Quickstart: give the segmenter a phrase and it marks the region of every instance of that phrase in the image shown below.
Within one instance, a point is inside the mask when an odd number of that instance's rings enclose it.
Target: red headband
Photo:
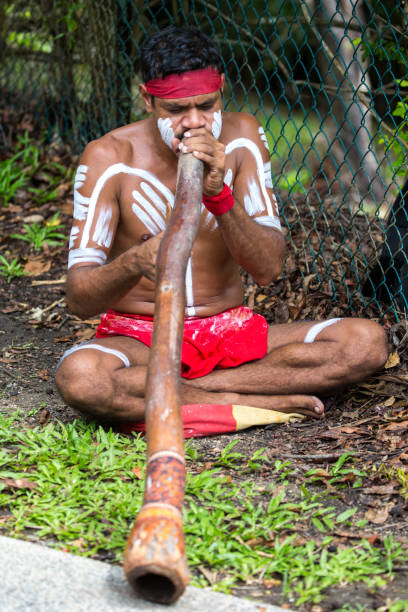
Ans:
[[[152,79],[144,84],[148,93],[154,96],[171,99],[182,98],[205,94],[214,92],[221,88],[222,80],[221,76],[216,68],[209,67],[204,69],[189,71],[179,74],[173,74],[169,75],[163,79]]]

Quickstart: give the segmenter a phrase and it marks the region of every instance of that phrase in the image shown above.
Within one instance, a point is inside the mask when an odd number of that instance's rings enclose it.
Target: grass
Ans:
[[[346,548],[337,548],[330,533],[336,526],[352,525],[357,508],[339,509],[338,504],[327,504],[332,498],[327,491],[318,494],[311,492],[305,483],[295,497],[290,491],[289,480],[293,475],[290,462],[269,461],[261,448],[249,458],[235,451],[233,442],[228,444],[212,464],[205,464],[194,443],[185,445],[188,468],[184,522],[187,551],[193,584],[201,587],[209,584],[200,568],[206,568],[214,577],[213,589],[227,592],[246,583],[255,584],[265,588],[271,581],[279,587],[282,599],[296,605],[323,600],[325,588],[360,580],[373,588],[384,586],[393,577],[395,565],[408,561],[408,552],[390,536],[379,549],[363,539]],[[139,436],[130,438],[79,421],[67,425],[51,423],[42,428],[29,429],[21,425],[22,413],[17,411],[12,415],[0,414],[0,534],[37,541],[45,541],[48,545],[81,555],[121,562],[126,539],[142,502],[144,485],[145,441]],[[262,471],[268,470],[267,478],[253,478]]]
[[[59,219],[59,214],[57,211],[49,221],[42,223],[23,224],[24,234],[11,234],[9,238],[25,241],[29,243],[35,251],[40,251],[46,243],[48,246],[59,246],[68,238],[60,230],[64,228],[64,226]]]
[[[18,136],[18,141],[14,155],[0,161],[0,205],[7,206],[12,203],[19,191],[25,191],[27,197],[35,204],[40,205],[50,202],[59,196],[58,188],[61,184],[72,178],[73,168],[67,168],[58,162],[44,159],[45,146],[42,140],[38,142],[33,140],[26,131],[23,135]]]
[[[3,255],[0,255],[0,273],[2,277],[6,279],[7,282],[11,282],[15,278],[21,277],[25,274],[22,265],[19,263],[17,258],[14,258],[11,260],[6,259]]]

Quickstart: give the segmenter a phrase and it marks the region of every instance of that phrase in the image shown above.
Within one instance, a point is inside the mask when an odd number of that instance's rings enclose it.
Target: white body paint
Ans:
[[[109,230],[109,226],[112,216],[112,211],[109,209],[104,209],[98,216],[93,235],[93,241],[97,243],[97,244],[106,248],[109,248],[111,244],[113,235],[113,229]]]
[[[158,118],[157,125],[161,136],[166,145],[172,150],[171,143],[175,136],[174,131],[172,126],[172,122],[170,118]]]
[[[75,242],[80,230],[79,231],[79,227],[73,226],[70,233],[69,250],[71,250],[74,246]]]
[[[232,170],[229,168],[226,173],[224,179],[224,183],[230,187],[232,191],[233,186],[232,185]]]
[[[264,172],[265,186],[272,189],[273,187],[271,169],[271,161],[264,163]]]
[[[74,181],[74,189],[80,189],[80,188],[84,183],[86,179],[86,174],[88,170],[89,169],[87,165],[81,164],[80,164],[77,169],[77,170]]]
[[[212,133],[215,139],[219,139],[221,134],[222,128],[222,111],[220,110],[213,113],[214,120],[211,127]]]
[[[68,269],[74,265],[80,263],[96,263],[100,265],[104,264],[108,256],[102,250],[94,248],[76,248],[78,249],[73,249],[69,252],[68,261]]]
[[[279,219],[274,213],[272,203],[266,190],[265,169],[265,165],[262,158],[262,155],[257,145],[251,140],[247,138],[237,138],[226,145],[226,155],[238,148],[244,147],[249,150],[255,159],[257,170],[257,174],[259,185],[253,180],[249,182],[249,193],[244,198],[245,208],[250,216],[266,209],[267,215],[255,219],[258,223],[271,226],[280,229],[281,227]],[[265,219],[269,219],[265,222],[260,221],[260,219]]]
[[[172,209],[174,205],[174,196],[170,190],[150,172],[139,168],[134,168],[122,163],[117,163],[107,168],[98,179],[91,195],[89,204],[88,213],[80,244],[81,248],[87,248],[89,241],[91,228],[93,224],[96,208],[99,196],[107,181],[114,176],[121,173],[138,176],[147,181],[164,196],[164,197]]]
[[[258,129],[258,133],[260,134],[261,139],[263,142],[265,146],[269,153],[269,146],[268,141],[266,135],[262,126],[261,125]]]
[[[91,344],[87,342],[74,346],[66,351],[62,356],[59,362],[57,368],[67,356],[79,350],[86,349],[91,349],[98,350],[105,353],[114,355],[122,361],[125,367],[130,367],[130,362],[127,356],[123,353],[121,351],[97,344]]]
[[[187,316],[193,316],[197,313],[194,307],[193,278],[192,277],[192,262],[190,256],[187,263],[186,272],[185,284],[186,294],[186,312]]]
[[[320,332],[327,327],[340,321],[341,321],[341,318],[335,318],[325,321],[321,322],[314,325],[309,329],[304,339],[304,343],[312,343]]]
[[[86,179],[86,174],[88,170],[88,165],[79,165],[75,176],[74,185],[74,213],[73,217],[77,220],[83,220],[86,218],[87,210],[89,203],[89,198],[79,194],[79,190],[83,185]]]

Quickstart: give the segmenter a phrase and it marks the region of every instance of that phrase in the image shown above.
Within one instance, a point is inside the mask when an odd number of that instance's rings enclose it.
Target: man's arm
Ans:
[[[272,187],[270,165],[270,155],[264,133],[258,121],[250,115],[240,114],[237,129],[239,137],[228,143],[226,147],[212,137],[208,130],[192,130],[184,135],[183,143],[178,147],[184,152],[189,152],[205,162],[204,185],[204,193],[208,196],[216,195],[222,191],[226,164],[226,156],[234,154],[236,161],[236,172],[232,183],[234,206],[225,213],[216,217],[223,238],[232,256],[260,284],[267,285],[278,277],[281,272],[285,248],[285,241],[281,232],[276,200]]]
[[[241,206],[235,197],[235,205],[225,214],[216,218],[224,240],[231,254],[239,265],[251,274],[255,281],[261,285],[267,285],[275,280],[281,274],[283,258],[285,253],[285,241],[281,232],[274,228],[262,226],[249,216],[242,205]]]
[[[162,235],[156,236],[148,241],[130,248],[110,262],[106,263],[113,244],[119,219],[119,205],[117,199],[117,179],[120,169],[120,164],[115,164],[116,156],[113,145],[105,140],[90,143],[85,150],[75,178],[74,191],[74,216],[70,240],[67,286],[67,301],[70,308],[74,313],[83,318],[93,316],[111,307],[131,289],[139,281],[142,274],[153,281],[155,255]]]
[[[113,307],[122,297],[138,283],[142,275],[154,281],[155,275],[155,261],[162,236],[162,232],[140,245],[132,247],[120,255],[111,262],[99,266],[89,265],[82,265],[68,271],[67,280],[67,302],[71,311],[81,318],[88,318]]]

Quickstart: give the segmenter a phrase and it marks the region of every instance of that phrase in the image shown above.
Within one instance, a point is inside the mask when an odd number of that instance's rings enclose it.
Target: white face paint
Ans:
[[[171,143],[175,136],[174,131],[172,126],[172,122],[170,118],[163,119],[159,118],[157,122],[157,125],[161,136],[166,145],[172,150]]]
[[[214,111],[213,117],[214,115],[214,120],[211,127],[213,136],[218,140],[221,134],[222,128],[222,111],[220,110],[215,112]]]

